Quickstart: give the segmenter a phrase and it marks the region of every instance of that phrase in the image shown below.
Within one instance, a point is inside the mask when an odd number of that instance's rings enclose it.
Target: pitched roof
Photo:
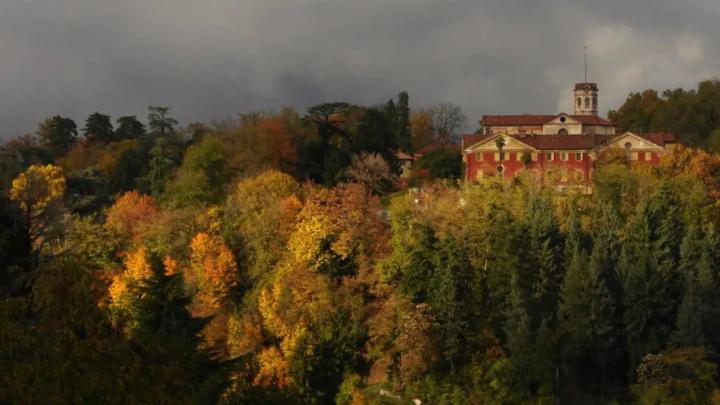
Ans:
[[[587,150],[595,148],[596,146],[609,140],[610,136],[604,135],[555,135],[517,136],[512,136],[539,150]]]
[[[460,146],[453,144],[432,144],[426,146],[415,152],[415,155],[422,155],[442,150],[458,150]]]
[[[482,122],[484,126],[540,126],[555,119],[563,114],[549,115],[538,115],[523,114],[519,115],[483,115]],[[576,115],[564,114],[578,121],[585,125],[613,126],[613,123],[596,115]]]
[[[493,134],[489,134],[485,135],[481,134],[465,134],[464,133],[462,142],[463,148],[466,148],[475,144],[491,137],[495,135]]]
[[[502,136],[507,136],[524,143],[538,150],[590,150],[607,143],[611,141],[615,138],[623,136],[625,133],[613,135],[546,135],[502,134]],[[637,133],[636,135],[662,147],[675,141],[675,135],[671,133]],[[463,136],[463,147],[467,148],[473,145],[491,138],[499,134],[484,135],[472,134],[467,134]]]
[[[654,132],[652,133],[637,133],[637,135],[645,139],[662,147],[669,143],[675,143],[675,136],[673,133],[661,132]]]
[[[401,150],[398,150],[395,155],[398,160],[412,160],[413,158],[413,156]]]

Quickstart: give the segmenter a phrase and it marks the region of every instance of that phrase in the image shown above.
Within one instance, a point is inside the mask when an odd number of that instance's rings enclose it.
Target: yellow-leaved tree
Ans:
[[[301,208],[301,203],[299,198],[300,186],[291,176],[275,170],[271,170],[251,178],[241,181],[233,194],[229,197],[225,207],[225,220],[232,231],[242,238],[244,265],[253,282],[266,277],[281,258],[287,244],[296,217]]]
[[[110,308],[115,324],[119,326],[123,326],[127,333],[131,333],[137,325],[133,317],[133,306],[136,300],[140,298],[138,292],[138,288],[142,282],[152,277],[153,272],[146,247],[141,247],[127,254],[124,261],[124,270],[119,274],[115,275],[109,288]]]
[[[258,309],[261,314],[264,328],[276,343],[263,348],[258,355],[260,369],[255,380],[255,384],[264,385],[310,387],[323,392],[341,383],[337,378],[343,374],[341,369],[357,362],[356,354],[364,344],[366,333],[364,321],[367,316],[363,291],[367,291],[366,277],[372,270],[372,258],[382,252],[386,226],[381,222],[379,201],[370,195],[362,185],[339,185],[332,189],[309,186],[302,209],[298,216],[288,243],[289,252],[277,266],[271,283],[261,291],[258,301]]]
[[[26,237],[33,253],[33,257],[37,259],[46,241],[58,223],[63,205],[62,201],[66,187],[66,182],[60,167],[50,164],[46,165],[33,165],[13,180],[10,192],[10,198],[20,207],[26,227]]]
[[[202,232],[196,235],[191,243],[191,249],[190,268],[184,272],[187,284],[196,290],[194,306],[194,313],[213,313],[226,302],[232,292],[239,283],[239,274],[233,253],[218,236]]]

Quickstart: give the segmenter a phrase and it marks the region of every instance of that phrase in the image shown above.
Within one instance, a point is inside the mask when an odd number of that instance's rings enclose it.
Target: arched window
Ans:
[[[585,99],[585,108],[590,108],[590,99],[591,98],[587,97]]]
[[[582,100],[579,96],[577,99],[577,105],[578,109],[580,107],[582,107]]]
[[[597,109],[597,97],[598,96],[594,95],[592,101],[592,103],[593,109]]]
[[[568,135],[568,133],[567,129],[563,128],[562,128],[558,131],[558,135]]]

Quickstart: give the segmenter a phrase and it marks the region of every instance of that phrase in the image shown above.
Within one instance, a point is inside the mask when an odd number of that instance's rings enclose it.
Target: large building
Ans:
[[[486,115],[482,117],[478,133],[464,136],[462,146],[466,180],[477,180],[487,176],[512,177],[522,171],[528,171],[540,181],[563,186],[567,185],[590,186],[593,162],[601,151],[615,149],[625,153],[628,160],[642,164],[658,164],[668,145],[674,141],[674,135],[667,133],[637,133],[629,132],[617,134],[614,124],[598,116],[598,86],[594,83],[577,83],[574,90],[575,114],[537,115]]]

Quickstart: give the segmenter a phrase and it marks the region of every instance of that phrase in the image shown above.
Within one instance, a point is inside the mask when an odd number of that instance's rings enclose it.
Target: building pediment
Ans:
[[[649,140],[634,133],[628,131],[614,138],[608,142],[606,148],[627,150],[656,151],[661,151],[665,149],[663,147]]]
[[[498,138],[502,138],[504,142],[503,151],[517,151],[536,150],[533,147],[505,133],[498,133],[466,147],[465,150],[466,153],[481,151],[498,151],[497,142]]]
[[[559,113],[556,117],[549,121],[543,125],[554,125],[558,126],[567,125],[581,125],[582,122],[565,113]]]

